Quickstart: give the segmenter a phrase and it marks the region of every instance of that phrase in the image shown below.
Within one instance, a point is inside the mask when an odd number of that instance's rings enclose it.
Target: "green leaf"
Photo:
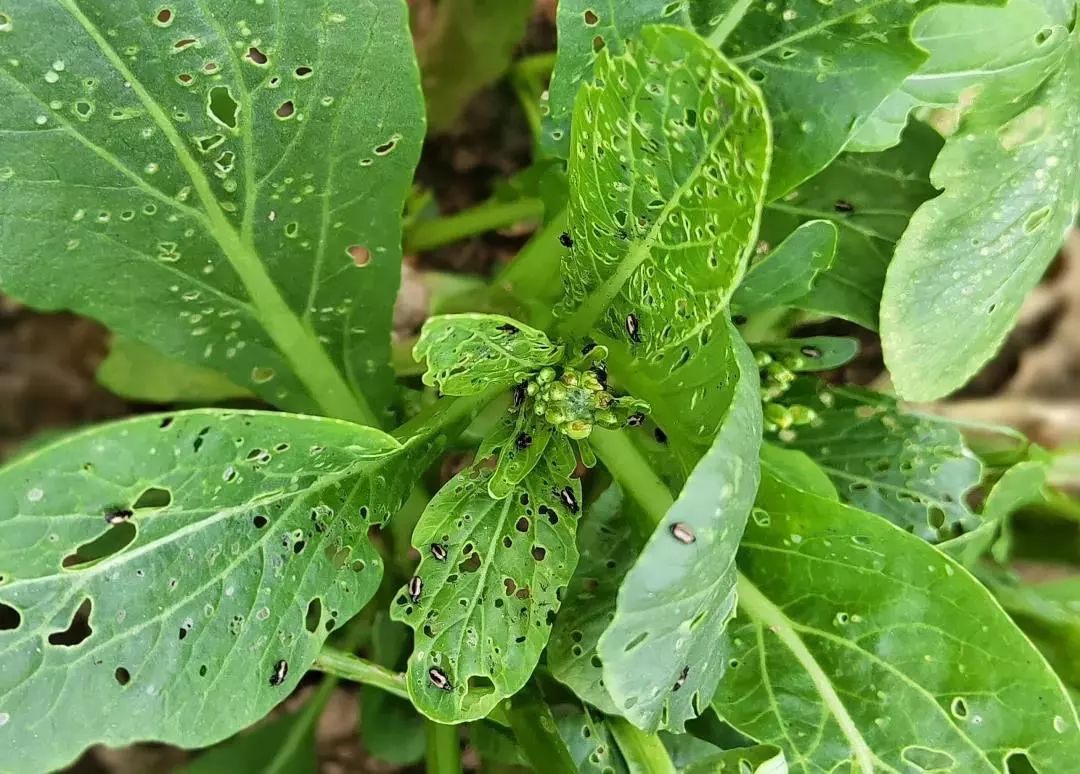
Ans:
[[[755,242],[771,149],[769,125],[760,93],[748,79],[694,33],[674,27],[646,27],[622,55],[600,54],[594,82],[582,86],[576,103],[570,171],[569,226],[574,243],[563,262],[565,333],[582,337],[595,327],[609,338],[631,342],[638,356],[658,359],[669,352],[678,357],[707,340],[714,318],[726,305],[742,275],[747,254]]]
[[[235,385],[217,371],[181,362],[163,355],[151,347],[126,337],[113,337],[108,355],[98,368],[97,380],[112,392],[130,400],[154,403],[212,403],[236,399],[253,397],[249,390]]]
[[[606,721],[599,715],[594,716],[587,708],[565,712],[559,712],[556,716],[556,724],[579,771],[583,774],[626,774],[627,768]]]
[[[401,212],[424,135],[421,95],[402,0],[326,1],[296,5],[143,0],[57,0],[20,5],[8,12],[0,68],[0,130],[5,138],[0,173],[0,287],[41,310],[73,309],[182,362],[218,369],[236,384],[283,408],[373,423],[394,397],[388,338],[400,270]]]
[[[1046,501],[1044,490],[1047,483],[1049,468],[1048,462],[1031,460],[1018,463],[1008,469],[994,485],[986,499],[982,514],[984,520],[1000,525],[1000,535],[993,545],[993,554],[996,561],[1003,564],[1010,560],[1012,548],[1012,537],[1010,519],[1013,513],[1024,507]]]
[[[304,712],[275,718],[253,730],[234,737],[198,756],[181,770],[183,774],[232,774],[239,771],[264,772],[273,764],[280,751],[282,741],[292,733],[296,723],[304,721]],[[315,774],[317,770],[315,728],[311,727],[302,737],[300,743],[283,763],[283,770],[291,774]]]
[[[626,576],[619,590],[615,617],[601,638],[598,646],[605,686],[619,712],[641,728],[682,730],[686,721],[700,714],[724,673],[727,661],[717,643],[735,608],[735,554],[758,487],[762,417],[756,366],[748,347],[737,342],[738,384],[715,443],[692,471],[683,489]]]
[[[770,443],[763,443],[760,454],[762,470],[774,478],[796,489],[825,499],[836,500],[840,499],[835,486],[825,471],[808,455],[803,452]]]
[[[845,502],[879,515],[929,541],[936,542],[954,535],[958,529],[971,530],[981,522],[966,504],[966,494],[982,480],[981,462],[968,450],[957,427],[944,419],[902,411],[893,398],[858,387],[834,387],[812,379],[802,379],[784,396],[784,403],[807,406],[819,414],[819,422],[794,428],[780,437],[787,448],[803,451],[827,472]]]
[[[1074,693],[1074,703],[1080,689],[1080,669],[1075,656],[1080,648],[1080,586],[1075,576],[1065,580],[1031,586],[1020,585],[1014,580],[992,577],[986,572],[980,574],[980,579],[988,585],[1004,608],[1045,656],[1058,674]]]
[[[978,110],[1001,106],[1017,100],[1038,86],[1059,63],[1067,48],[1068,28],[1072,13],[1057,13],[1042,0],[1012,0],[1007,6],[994,8],[954,4],[937,5],[915,18],[910,35],[916,44],[929,52],[929,57],[916,72],[909,76],[900,88],[886,99],[860,128],[847,147],[853,151],[879,151],[897,144],[911,111],[922,106],[968,108],[973,101]]]
[[[0,630],[0,748],[13,771],[61,768],[91,743],[121,745],[150,738],[185,747],[211,745],[257,720],[288,695],[317,654],[330,629],[351,617],[376,593],[383,563],[365,534],[398,506],[382,479],[406,450],[382,432],[339,421],[281,414],[203,410],[135,419],[86,431],[23,458],[0,472],[0,608],[16,611],[17,626]]]
[[[418,362],[427,359],[427,369],[423,378],[425,384],[437,388],[446,395],[463,396],[478,394],[498,384],[509,385],[543,366],[558,363],[563,356],[563,347],[552,344],[544,333],[508,317],[482,314],[458,314],[438,316],[428,319],[414,348],[414,357]]]
[[[810,294],[798,300],[800,308],[849,319],[867,328],[876,329],[882,287],[895,244],[907,226],[908,220],[918,206],[937,193],[928,180],[930,168],[943,143],[940,136],[924,124],[914,123],[906,130],[901,146],[878,154],[843,154],[822,172],[767,208],[760,236],[767,245],[782,242],[801,224],[819,219],[831,220],[839,230],[837,253],[830,269],[819,275]]]
[[[878,106],[923,64],[927,54],[910,39],[910,25],[931,3],[912,3],[905,0],[882,0],[868,7],[859,0],[838,0],[829,3],[769,4],[754,3],[724,44],[725,53],[763,89],[774,124],[776,142],[774,171],[770,180],[770,199],[778,198],[829,165]]]
[[[695,761],[681,769],[681,774],[722,774],[726,772],[730,774],[786,774],[789,770],[783,750],[778,747],[769,745],[759,745],[752,747],[730,749]]]
[[[497,458],[497,463],[488,483],[489,495],[495,499],[504,499],[536,467],[550,443],[562,446],[570,443],[566,437],[561,435],[552,440],[556,429],[542,417],[529,410],[527,404],[514,412],[505,414],[497,426],[481,445],[477,452],[477,459]],[[530,439],[528,445],[521,449],[518,440]],[[566,449],[561,452],[573,454],[572,450]]]
[[[805,373],[829,371],[842,367],[855,358],[859,350],[859,340],[849,337],[820,336],[785,340],[754,345],[755,353],[766,353],[773,359],[794,373]]]
[[[732,665],[712,703],[719,714],[743,733],[786,750],[792,771],[807,772],[848,768],[862,772],[922,769],[973,772],[1004,772],[1008,756],[1024,753],[1037,771],[1069,770],[1080,751],[1080,731],[1075,710],[1057,676],[977,581],[936,549],[869,514],[803,493],[765,478],[757,502],[769,519],[751,520],[740,551],[739,616],[730,632]]]
[[[839,235],[836,225],[826,220],[812,220],[802,224],[760,260],[752,265],[732,298],[732,307],[738,311],[753,311],[791,305],[811,290],[818,275],[830,267],[836,253]]]
[[[575,98],[592,73],[597,60],[609,54],[622,55],[626,50],[626,45],[645,25],[662,22],[689,26],[690,18],[682,3],[669,0],[606,0],[602,4],[592,0],[560,0],[557,10],[558,50],[547,101],[540,146],[549,154],[565,158],[570,157],[571,139],[571,120],[574,116]]]
[[[359,736],[365,750],[370,756],[383,762],[399,766],[412,765],[424,759],[427,739],[426,721],[416,711],[410,702],[372,685],[362,685],[360,693],[360,713]],[[371,656],[375,662],[396,669],[403,663],[407,651],[409,631],[406,627],[391,621],[383,610],[379,610],[373,623],[371,637]]]
[[[418,48],[429,123],[432,131],[443,131],[450,128],[475,94],[501,77],[509,67],[514,51],[524,35],[533,6],[532,0],[444,0],[436,6],[429,28],[419,24]]]
[[[632,533],[622,518],[623,496],[618,486],[613,484],[588,509],[578,533],[579,561],[577,569],[568,587],[565,601],[553,627],[547,650],[547,665],[553,676],[568,687],[582,700],[608,714],[621,714],[604,687],[602,666],[597,651],[597,642],[614,618],[616,597],[624,576],[633,564],[638,552]]]
[[[412,540],[422,556],[416,576],[423,585],[417,601],[411,600],[408,586],[397,596],[391,615],[415,629],[414,649],[408,664],[408,690],[413,702],[422,713],[439,722],[460,722],[485,717],[500,701],[520,689],[529,678],[546,643],[565,587],[570,580],[578,559],[574,543],[577,516],[559,494],[569,489],[576,504],[581,502],[580,486],[568,479],[576,464],[568,443],[549,455],[503,500],[493,500],[487,492],[491,471],[481,466],[467,469],[451,480],[432,499],[416,527]],[[449,682],[445,690],[437,686],[429,671],[438,668]]]
[[[933,168],[931,180],[946,192],[918,209],[898,245],[884,288],[881,306],[883,353],[899,395],[910,400],[932,400],[960,388],[995,352],[1015,322],[1023,300],[1041,278],[1073,222],[1080,200],[1080,34],[1074,31],[1064,65],[1017,115],[1002,126],[1001,115],[971,113],[949,140]]]

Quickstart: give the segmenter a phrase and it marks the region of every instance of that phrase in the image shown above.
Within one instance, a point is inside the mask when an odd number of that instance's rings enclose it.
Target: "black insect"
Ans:
[[[661,444],[666,444],[668,440],[668,435],[660,428],[658,427],[654,429],[654,437],[657,442]]]
[[[434,543],[430,545],[430,552],[435,559],[439,561],[445,561],[448,555],[446,547],[439,543]]]
[[[855,208],[853,204],[847,200],[839,199],[834,204],[834,210],[839,213],[850,214],[855,212]]]
[[[583,346],[581,352],[582,356],[586,356],[595,349],[597,345],[595,341],[587,340]]]
[[[640,411],[629,416],[627,420],[627,425],[630,427],[637,427],[643,424],[645,420],[645,414]]]
[[[744,325],[747,321],[748,318],[744,315],[740,314],[737,314],[732,316],[731,320],[734,325],[739,326]]]
[[[117,525],[127,521],[133,516],[133,512],[130,508],[114,507],[106,510],[104,517],[106,521],[109,525]]]
[[[275,664],[273,672],[269,679],[269,684],[276,687],[284,682],[288,673],[288,663],[284,660],[280,660]]]
[[[597,380],[601,385],[602,387],[606,388],[608,383],[608,374],[606,368],[602,364],[597,366],[594,370]]]
[[[520,433],[515,440],[515,445],[518,450],[522,451],[529,448],[533,442],[532,436],[526,433]]]
[[[509,323],[505,323],[497,327],[498,331],[513,335],[519,332],[519,328]]]
[[[689,667],[687,664],[682,670],[679,676],[673,686],[672,691],[677,691],[682,688],[688,677],[689,671]]]
[[[561,490],[556,491],[555,493],[560,499],[566,508],[573,514],[577,514],[580,509],[579,505],[573,492],[572,488],[568,486]]]
[[[632,342],[637,343],[641,343],[640,327],[638,319],[635,315],[631,313],[626,316],[625,324],[628,335]]]
[[[418,603],[422,593],[423,587],[422,579],[418,576],[414,576],[409,580],[408,587],[408,593],[410,598],[413,603]]]
[[[428,672],[429,679],[434,687],[447,692],[453,692],[453,687],[448,677],[442,670],[437,667],[431,667]]]
[[[513,408],[515,409],[520,408],[527,398],[527,382],[524,381],[514,387],[513,392]]]
[[[694,543],[696,541],[696,537],[690,527],[684,523],[680,522],[671,524],[670,531],[673,537],[681,543],[687,545]]]
[[[820,358],[822,354],[821,350],[815,347],[809,346],[805,346],[800,349],[800,351],[804,356],[815,359]]]
[[[566,248],[572,248],[574,244],[573,240],[569,233],[563,231],[559,238],[560,243]]]

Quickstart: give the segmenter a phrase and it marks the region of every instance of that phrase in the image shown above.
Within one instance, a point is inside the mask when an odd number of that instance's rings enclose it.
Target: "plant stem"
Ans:
[[[328,676],[310,697],[296,719],[274,757],[261,774],[278,774],[293,762],[291,760],[306,734],[312,733],[312,727],[318,719],[338,684],[338,677]]]
[[[462,770],[461,760],[460,739],[458,727],[454,725],[446,725],[428,720],[427,725],[427,754],[426,761],[428,774],[459,774]]]
[[[634,524],[635,529],[643,539],[648,539],[662,520],[674,501],[670,491],[638,449],[632,443],[624,432],[597,428],[589,439],[593,448],[608,470],[626,493],[641,505],[641,509],[632,509],[628,512],[636,515],[638,520]]]
[[[557,727],[549,706],[536,692],[535,688],[527,687],[503,703],[510,726],[520,747],[534,770],[552,774],[575,774],[578,769],[558,732]]]
[[[620,717],[607,717],[607,723],[614,736],[628,768],[630,774],[675,774],[676,769],[664,745],[656,734],[647,734]]]
[[[324,646],[312,667],[327,674],[350,681],[374,686],[409,701],[404,674],[397,673],[348,653],[328,646]]]
[[[708,37],[708,43],[713,47],[719,50],[730,34],[740,22],[754,0],[735,0],[719,24]]]
[[[539,79],[549,77],[554,68],[556,60],[556,51],[551,51],[523,57],[513,64],[513,70],[531,78]]]
[[[543,216],[543,202],[539,199],[525,197],[507,202],[490,200],[477,206],[452,215],[419,222],[406,237],[406,251],[412,253],[432,250],[482,233],[507,227],[523,221],[538,220]]]

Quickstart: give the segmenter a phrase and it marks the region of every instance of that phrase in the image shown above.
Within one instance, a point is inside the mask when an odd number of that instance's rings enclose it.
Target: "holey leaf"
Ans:
[[[486,314],[456,314],[432,317],[425,322],[413,352],[416,361],[427,360],[427,369],[423,377],[424,383],[450,396],[465,396],[480,393],[501,383],[507,386],[544,366],[555,364],[561,360],[564,348],[553,344],[544,333],[508,317]]]
[[[982,464],[966,446],[962,435],[954,424],[940,418],[904,411],[893,398],[855,386],[832,386],[811,377],[797,381],[783,399],[784,404],[805,406],[818,413],[819,421],[780,433],[782,446],[806,453],[826,471],[844,501],[879,515],[926,540],[936,543],[978,526],[980,519],[966,504],[966,496],[982,479]]]
[[[388,335],[400,272],[401,212],[423,136],[423,105],[402,0],[320,0],[308,3],[207,2],[203,0],[43,0],[5,4],[0,44],[0,288],[41,309],[71,308],[178,360],[222,371],[232,382],[283,408],[373,423],[392,398]]]
[[[290,693],[334,626],[351,618],[373,595],[381,578],[381,559],[366,537],[369,524],[384,519],[397,504],[386,502],[385,466],[397,458],[398,442],[378,431],[334,420],[279,414],[203,410],[131,420],[90,430],[26,456],[0,472],[0,748],[0,768],[19,772],[60,769],[91,743],[119,745],[150,738],[189,748],[211,744],[256,721]]]
[[[1075,710],[1058,677],[981,584],[950,559],[922,541],[869,514],[791,488],[766,477],[740,550],[739,614],[730,630],[729,668],[712,704],[725,721],[757,741],[784,749],[791,772],[856,771],[865,774],[881,771],[1005,772],[1007,762],[1023,767],[1024,756],[1039,772],[1071,771],[1080,752],[1080,731]]]
[[[970,114],[947,143],[932,170],[931,180],[946,192],[919,208],[899,243],[886,279],[881,306],[882,337],[885,360],[900,396],[913,400],[932,400],[958,389],[992,356],[1014,324],[1025,296],[1038,282],[1057,251],[1080,206],[1080,31],[1074,31],[1062,66],[1016,116],[1002,125],[999,114]]]
[[[727,668],[724,648],[719,647],[725,626],[734,613],[736,600],[735,555],[758,487],[762,416],[757,370],[750,351],[741,341],[737,343],[739,378],[732,401],[714,443],[689,476],[685,486],[620,585],[615,616],[599,641],[598,654],[603,666],[604,685],[619,713],[641,728],[653,730],[661,726],[681,732],[686,721],[703,712]]]
[[[408,691],[416,707],[429,718],[445,723],[475,720],[485,716],[503,699],[519,690],[531,675],[548,638],[564,592],[578,560],[575,538],[580,486],[569,478],[576,463],[569,444],[550,448],[541,463],[502,500],[495,500],[487,493],[491,470],[479,465],[465,470],[445,485],[430,502],[413,533],[413,543],[422,555],[415,577],[396,597],[391,615],[415,629],[414,649],[408,663]]]
[[[637,355],[656,357],[688,350],[726,304],[743,273],[746,255],[755,242],[770,157],[770,130],[761,95],[749,80],[693,32],[674,27],[645,27],[622,55],[600,54],[594,81],[581,88],[576,102],[569,173],[570,189],[569,218],[574,245],[563,262],[565,333],[582,336],[596,325],[602,334],[631,343]]]

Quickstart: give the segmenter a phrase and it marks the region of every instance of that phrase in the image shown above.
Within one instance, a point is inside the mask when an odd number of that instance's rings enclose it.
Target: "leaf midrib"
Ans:
[[[311,329],[294,314],[267,273],[259,257],[232,227],[219,205],[208,180],[171,121],[160,106],[95,25],[72,0],[57,0],[60,4],[80,25],[109,62],[124,78],[172,147],[179,162],[190,179],[205,209],[209,233],[216,241],[242,281],[263,325],[309,393],[327,415],[373,426],[380,425],[377,417],[362,395],[353,392]],[[254,160],[250,158],[245,160],[249,168]]]

